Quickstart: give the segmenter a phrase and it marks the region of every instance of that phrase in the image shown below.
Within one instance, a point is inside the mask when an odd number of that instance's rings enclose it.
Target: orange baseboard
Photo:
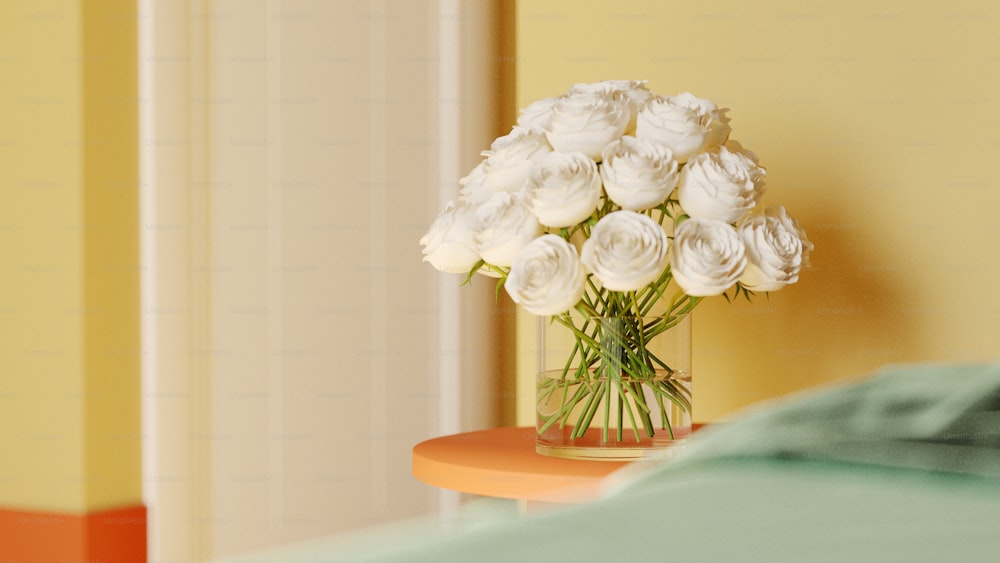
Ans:
[[[73,561],[99,561],[109,563],[141,563],[147,560],[147,515],[145,505],[128,507],[94,512],[82,515],[0,509],[0,561],[16,561],[20,563],[43,563]]]

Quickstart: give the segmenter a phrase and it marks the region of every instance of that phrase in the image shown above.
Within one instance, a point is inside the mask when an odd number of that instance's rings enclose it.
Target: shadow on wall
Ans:
[[[696,393],[701,396],[698,419],[710,421],[751,403],[821,384],[868,375],[882,365],[927,360],[923,313],[914,291],[906,286],[905,253],[899,252],[884,235],[885,226],[851,214],[842,198],[864,196],[864,191],[844,189],[849,181],[831,162],[843,162],[846,155],[831,159],[829,150],[804,144],[799,151],[768,154],[768,149],[759,149],[762,163],[772,172],[762,204],[784,205],[801,224],[815,246],[810,267],[802,272],[798,283],[770,295],[758,294],[750,304],[741,298],[730,304],[722,297],[706,300],[696,313],[694,343]]]
[[[809,236],[818,249],[811,258],[812,266],[803,276],[803,291],[790,291],[781,297],[799,318],[797,329],[807,336],[821,354],[838,366],[838,373],[826,374],[835,377],[860,375],[882,364],[918,359],[921,347],[912,328],[914,313],[919,312],[897,279],[903,267],[893,249],[878,244],[879,237],[863,225],[837,210],[834,202],[815,203],[813,208],[820,211],[809,215]]]

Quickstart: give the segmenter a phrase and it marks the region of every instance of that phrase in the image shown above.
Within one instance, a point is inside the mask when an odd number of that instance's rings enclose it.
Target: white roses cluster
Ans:
[[[589,287],[602,291],[633,292],[674,280],[685,294],[698,297],[722,294],[737,284],[749,291],[773,291],[796,281],[812,247],[800,226],[781,208],[758,209],[766,172],[754,154],[728,138],[732,130],[725,110],[687,93],[665,98],[649,91],[644,81],[608,81],[575,85],[564,95],[534,102],[522,111],[513,132],[496,140],[475,169],[461,181],[460,197],[448,204],[421,240],[425,260],[441,271],[456,273],[480,272],[500,278],[511,298],[536,315],[555,315],[576,307]]]

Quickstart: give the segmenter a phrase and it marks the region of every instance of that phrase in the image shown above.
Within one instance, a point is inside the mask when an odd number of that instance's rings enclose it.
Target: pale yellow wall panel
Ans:
[[[55,2],[18,1],[0,2],[0,140],[0,180],[4,202],[0,211],[0,416],[0,507],[80,512],[96,508],[140,502],[138,383],[138,277],[136,179],[135,8],[131,1],[91,3]]]
[[[564,91],[571,83],[609,78],[646,78],[657,93],[688,91],[731,108],[733,137],[759,153],[769,173],[765,202],[785,205],[802,223],[817,246],[811,270],[804,273],[799,284],[749,305],[708,299],[695,313],[694,356],[696,420],[712,420],[751,402],[819,384],[859,376],[887,363],[926,361],[981,361],[1000,357],[1000,293],[994,290],[1000,267],[998,206],[1000,195],[990,166],[1000,146],[1000,44],[993,39],[1000,20],[1000,6],[972,1],[873,4],[862,1],[810,4],[795,1],[686,3],[651,1],[599,2],[532,0],[518,3],[518,106]]]
[[[84,504],[82,409],[83,383],[80,368],[83,362],[82,327],[81,217],[79,140],[81,135],[79,70],[80,36],[75,2],[41,3],[19,1],[0,3],[0,113],[0,180],[4,203],[0,208],[0,311],[0,449],[0,507],[46,509],[80,509]]]

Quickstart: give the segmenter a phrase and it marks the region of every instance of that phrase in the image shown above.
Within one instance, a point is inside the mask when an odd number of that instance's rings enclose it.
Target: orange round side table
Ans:
[[[412,451],[413,475],[422,482],[442,488],[480,495],[538,502],[571,503],[585,502],[599,497],[606,478],[616,471],[628,466],[629,462],[573,460],[545,456],[535,453],[535,427],[504,427],[434,438],[417,444]]]

